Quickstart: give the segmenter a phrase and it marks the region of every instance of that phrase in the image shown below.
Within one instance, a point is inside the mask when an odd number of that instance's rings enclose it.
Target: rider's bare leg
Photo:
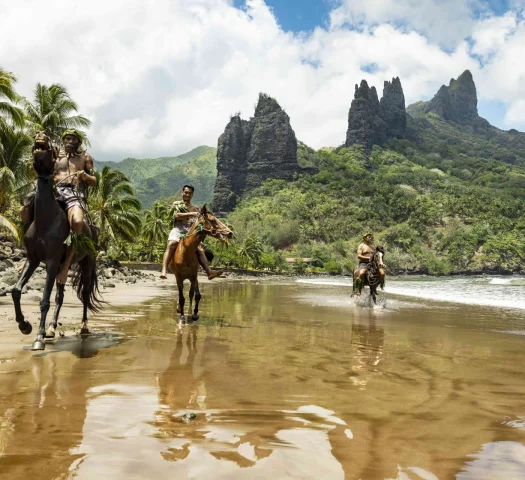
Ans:
[[[82,233],[83,224],[84,212],[82,208],[78,206],[74,206],[69,209],[67,213],[70,226],[72,233]],[[62,285],[66,285],[70,265],[75,252],[73,247],[69,246],[66,252],[66,256],[59,273],[56,278],[57,283]]]
[[[163,257],[162,269],[160,277],[162,279],[167,279],[167,275],[166,273],[168,265],[170,264],[177,247],[178,243],[179,242],[173,241],[168,241],[167,247]]]
[[[211,280],[222,275],[225,272],[221,271],[212,271],[209,265],[209,263],[205,255],[204,249],[200,245],[197,251],[198,261],[203,268],[207,274],[209,280]]]
[[[364,279],[365,276],[367,271],[366,269],[361,269],[359,272],[358,278],[363,279]],[[356,296],[360,296],[361,292],[361,289],[360,289],[356,292]]]

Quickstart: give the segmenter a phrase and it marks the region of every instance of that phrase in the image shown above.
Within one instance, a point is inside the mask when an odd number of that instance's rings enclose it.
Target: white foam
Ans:
[[[523,277],[503,278],[495,277],[489,280],[482,277],[469,277],[465,278],[458,278],[438,279],[434,278],[420,279],[387,280],[385,291],[390,294],[435,301],[511,309],[525,310],[525,289],[523,285]],[[352,281],[343,279],[298,279],[297,283],[316,285],[352,287]]]

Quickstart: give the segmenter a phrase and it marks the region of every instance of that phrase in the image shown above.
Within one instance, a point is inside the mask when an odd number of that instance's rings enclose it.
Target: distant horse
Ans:
[[[198,281],[198,271],[199,267],[198,258],[196,254],[197,249],[207,235],[222,241],[233,237],[233,232],[215,217],[212,213],[207,211],[205,204],[200,211],[198,219],[193,225],[178,245],[170,266],[171,271],[175,274],[179,294],[178,309],[180,313],[180,322],[185,322],[184,310],[185,300],[183,290],[183,284],[185,280],[190,280],[189,302],[189,314],[193,320],[199,319],[198,308],[201,297]],[[192,314],[192,304],[195,295],[195,308]]]
[[[373,255],[370,261],[367,265],[366,273],[363,279],[359,278],[359,269],[355,268],[353,275],[353,286],[352,297],[357,293],[361,293],[362,288],[365,286],[370,286],[370,295],[375,305],[376,303],[377,289],[379,285],[382,289],[384,285],[384,278],[381,279],[380,268],[385,268],[386,266],[383,262],[385,251],[382,246],[377,246]]]
[[[36,136],[33,148],[33,166],[38,175],[34,206],[34,219],[23,238],[27,251],[27,259],[17,283],[12,291],[17,323],[21,332],[27,335],[32,332],[32,325],[24,319],[20,303],[22,290],[40,263],[45,263],[47,276],[40,306],[41,316],[39,330],[35,341],[32,346],[32,350],[45,350],[45,337],[53,338],[64,296],[64,285],[57,284],[53,322],[47,334],[45,330],[47,314],[50,308],[50,298],[54,284],[67,248],[65,244],[70,228],[66,213],[56,200],[54,192],[54,169],[55,155],[49,138],[40,131]],[[78,267],[73,283],[78,297],[84,304],[81,334],[89,333],[87,325],[87,310],[97,311],[101,301],[97,298],[98,288],[95,259],[88,254],[76,254],[72,263],[78,263]],[[96,244],[97,232],[84,221],[83,233]]]

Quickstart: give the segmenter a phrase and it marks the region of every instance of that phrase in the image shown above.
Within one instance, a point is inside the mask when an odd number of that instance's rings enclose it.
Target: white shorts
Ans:
[[[179,242],[181,239],[181,234],[186,234],[188,229],[184,229],[179,227],[174,227],[171,231],[168,238],[168,242],[172,241]]]

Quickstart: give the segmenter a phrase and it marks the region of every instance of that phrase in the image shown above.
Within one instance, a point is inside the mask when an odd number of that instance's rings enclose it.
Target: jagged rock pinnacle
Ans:
[[[432,100],[427,103],[424,109],[424,113],[434,112],[446,120],[460,123],[474,119],[478,117],[476,87],[471,72],[467,70],[456,79],[451,79],[448,87],[444,85],[442,86]]]
[[[226,213],[232,210],[243,193],[259,186],[266,180],[270,178],[289,180],[293,178],[294,173],[301,170],[297,161],[297,141],[288,116],[275,99],[265,94],[260,94],[253,118],[248,121],[243,120],[238,116],[233,116],[218,141],[217,160],[217,178],[214,190],[213,206],[217,213]]]

